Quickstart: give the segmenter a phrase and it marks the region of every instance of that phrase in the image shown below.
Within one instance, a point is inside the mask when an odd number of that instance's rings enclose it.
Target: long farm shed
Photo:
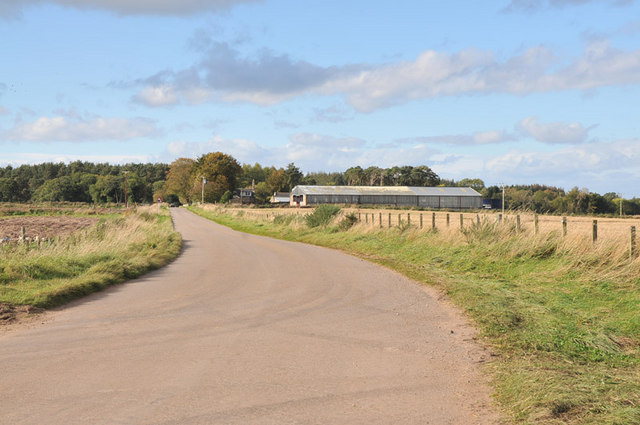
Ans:
[[[436,209],[482,209],[482,196],[472,188],[464,187],[419,187],[397,186],[295,186],[291,192],[290,206],[309,206],[323,204],[383,205],[400,206],[413,206]]]

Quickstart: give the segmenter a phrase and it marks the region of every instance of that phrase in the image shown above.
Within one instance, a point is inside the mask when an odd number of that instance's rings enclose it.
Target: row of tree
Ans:
[[[207,202],[225,202],[232,198],[235,189],[253,187],[256,203],[264,204],[274,192],[287,192],[297,185],[461,186],[473,188],[489,199],[502,199],[502,187],[486,186],[481,179],[443,180],[427,166],[371,167],[352,167],[342,172],[310,172],[305,175],[292,162],[285,168],[246,164],[242,165],[232,156],[219,152],[203,154],[196,159],[180,158],[168,165],[157,163],[115,165],[77,161],[70,163],[48,163],[0,168],[0,202],[59,201],[105,203],[123,203],[126,195],[129,202],[150,203],[158,199],[188,203],[203,200]],[[621,211],[626,214],[640,214],[640,199],[624,200],[613,192],[602,195],[583,189],[574,188],[567,192],[562,188],[540,185],[516,185],[505,187],[505,207],[514,210],[529,210],[541,213],[574,214],[615,214]]]
[[[0,169],[0,202],[22,202],[63,201],[74,202],[119,203],[124,202],[126,186],[128,198],[132,202],[152,202],[154,193],[162,188],[169,166],[165,164],[140,164],[112,165],[104,163],[96,164],[88,162],[76,161],[69,164],[59,163],[46,163],[34,165],[23,165],[16,168],[9,166]]]

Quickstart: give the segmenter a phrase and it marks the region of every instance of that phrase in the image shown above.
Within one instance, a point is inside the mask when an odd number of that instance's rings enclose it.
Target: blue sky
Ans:
[[[303,172],[343,170],[351,166],[428,165],[444,178],[482,177],[486,184],[548,184],[569,189],[575,186],[602,193],[617,192],[629,197],[640,195],[640,0],[607,0],[398,1],[183,0],[0,0],[0,147],[0,165],[80,160],[117,163],[170,161],[213,151],[227,152],[243,163],[283,166],[293,161]]]

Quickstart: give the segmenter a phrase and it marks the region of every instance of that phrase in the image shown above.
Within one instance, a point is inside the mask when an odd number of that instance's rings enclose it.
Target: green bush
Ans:
[[[316,208],[313,213],[307,214],[305,217],[305,221],[308,226],[312,228],[328,225],[331,221],[341,210],[340,208],[334,205],[329,205],[325,204],[317,207]]]
[[[220,200],[221,203],[229,203],[233,196],[232,192],[227,190],[222,196]]]
[[[342,219],[338,225],[338,228],[343,231],[349,230],[350,228],[358,222],[358,218],[355,213],[349,213]]]

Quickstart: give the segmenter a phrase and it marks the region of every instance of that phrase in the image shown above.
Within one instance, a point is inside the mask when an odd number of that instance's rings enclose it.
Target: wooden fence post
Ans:
[[[367,213],[365,213],[365,223],[368,224],[368,220],[369,214]]]
[[[25,226],[21,226],[21,233],[20,242],[25,243],[26,241],[26,231]]]
[[[398,217],[398,225],[399,227],[402,221],[401,216],[401,215],[399,212]]]
[[[388,213],[388,227],[391,228],[391,213]]]
[[[446,226],[449,227],[450,225],[450,215],[448,212],[446,215]]]
[[[423,215],[421,212],[419,217],[420,223],[420,229],[424,228],[423,227]]]
[[[539,230],[539,226],[538,215],[536,212],[534,215],[534,232],[537,236]]]
[[[562,219],[562,228],[563,236],[566,236],[567,234],[567,219],[568,218],[564,217]]]
[[[499,224],[503,222],[502,221],[503,217],[501,213],[499,214],[498,215],[498,222]]]
[[[521,218],[519,214],[516,217],[516,231],[519,232],[520,232],[521,228]]]
[[[432,214],[432,230],[435,231],[436,229],[436,214],[434,211]]]
[[[598,222],[597,220],[593,220],[592,227],[592,240],[593,244],[596,244],[598,237]]]
[[[380,211],[379,216],[379,227],[382,228],[383,226],[382,218],[382,214]]]
[[[630,230],[630,256],[632,260],[635,258],[636,254],[636,227],[631,225]]]
[[[407,213],[407,222],[409,226],[411,223],[410,213]]]
[[[460,229],[462,230],[464,226],[464,217],[462,213],[461,213],[459,218],[460,224]]]
[[[478,215],[477,213],[476,220],[477,224],[479,225],[481,220],[480,219],[479,213]]]

